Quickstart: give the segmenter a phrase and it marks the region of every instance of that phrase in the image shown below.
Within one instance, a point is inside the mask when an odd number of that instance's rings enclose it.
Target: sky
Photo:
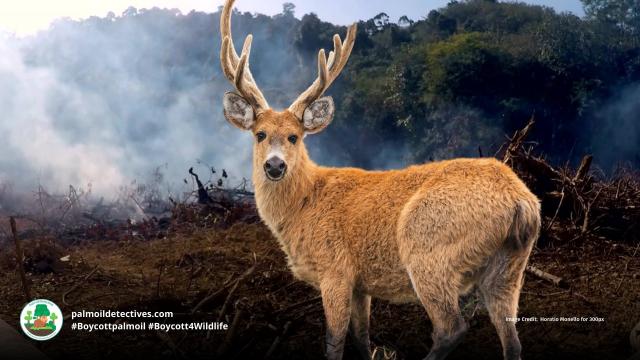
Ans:
[[[184,13],[194,10],[212,12],[222,5],[223,0],[108,0],[18,0],[3,3],[0,13],[0,30],[20,36],[26,36],[48,28],[49,24],[56,19],[65,17],[80,19],[96,16],[104,17],[110,10],[118,15],[131,5],[137,8],[178,8]],[[282,12],[282,2],[293,2],[296,6],[296,15],[300,16],[313,11],[322,19],[337,24],[347,24],[358,20],[369,19],[381,12],[386,12],[394,22],[404,14],[417,21],[431,10],[444,6],[450,0],[405,0],[399,1],[375,0],[238,0],[235,5],[242,11],[249,11],[271,15]],[[527,3],[549,6],[559,11],[570,11],[582,17],[583,13],[580,0],[528,0]]]

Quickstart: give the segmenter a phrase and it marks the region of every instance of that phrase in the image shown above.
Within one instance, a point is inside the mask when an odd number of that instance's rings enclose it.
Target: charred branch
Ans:
[[[213,202],[211,198],[210,199],[209,194],[203,184],[200,180],[198,175],[193,171],[193,167],[192,166],[189,170],[189,174],[193,176],[195,180],[197,185],[198,201],[199,204],[209,204]]]
[[[28,281],[25,274],[24,265],[24,258],[22,249],[18,235],[17,230],[16,222],[14,217],[10,217],[10,226],[15,245],[16,255],[16,266],[19,273],[24,293],[27,300],[31,299],[30,289]]]
[[[640,222],[640,182],[637,175],[626,170],[618,172],[613,179],[599,178],[591,173],[593,155],[586,154],[575,171],[568,167],[556,167],[541,157],[533,154],[533,146],[527,146],[526,139],[534,124],[532,117],[524,128],[515,132],[501,148],[504,152],[501,157],[504,163],[512,167],[541,201],[544,224],[541,245],[561,239],[583,239],[587,236],[598,236],[632,242],[637,240],[637,229]]]

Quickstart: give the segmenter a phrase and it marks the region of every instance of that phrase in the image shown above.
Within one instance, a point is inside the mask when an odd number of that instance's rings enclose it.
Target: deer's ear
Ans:
[[[320,132],[330,124],[334,115],[335,108],[333,100],[329,95],[318,99],[306,108],[303,115],[302,122],[304,129],[307,134],[312,134]]]
[[[231,124],[243,130],[249,130],[255,125],[255,117],[253,107],[241,96],[232,92],[226,92],[223,99],[224,116]]]

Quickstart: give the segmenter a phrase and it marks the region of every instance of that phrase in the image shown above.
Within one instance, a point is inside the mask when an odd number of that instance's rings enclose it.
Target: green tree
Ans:
[[[462,101],[470,103],[480,102],[484,105],[495,96],[501,92],[501,87],[494,84],[504,84],[508,63],[506,56],[495,44],[495,40],[489,35],[480,33],[456,34],[445,41],[439,42],[431,46],[428,52],[426,61],[427,69],[425,76],[427,102],[432,104],[444,101]]]
[[[58,317],[55,313],[51,313],[50,317],[50,321],[47,324],[47,326],[51,328],[53,330],[57,329],[56,328],[55,324],[55,320],[59,318]]]
[[[637,0],[582,0],[585,12],[588,18],[594,19],[613,24],[625,30],[635,34],[640,34],[640,2]]]
[[[456,20],[448,17],[437,10],[433,10],[429,12],[427,18],[427,22],[432,29],[436,30],[436,32],[446,36],[453,34],[456,30],[457,24]]]
[[[31,325],[31,323],[30,321],[34,319],[32,316],[33,312],[29,310],[26,312],[26,316],[23,319],[27,321],[27,325]]]
[[[50,314],[50,312],[46,304],[38,304],[37,306],[36,304],[35,314],[34,314],[36,318],[43,316],[49,316]]]
[[[310,59],[315,61],[318,49],[326,47],[328,44],[332,44],[332,36],[338,31],[333,24],[321,21],[315,13],[308,14],[305,14],[301,19],[295,41],[295,46],[303,51],[313,55]]]

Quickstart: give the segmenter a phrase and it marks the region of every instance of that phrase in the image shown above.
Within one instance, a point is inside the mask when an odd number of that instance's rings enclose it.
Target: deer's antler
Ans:
[[[251,34],[246,37],[240,58],[238,55],[234,46],[231,34],[231,14],[233,5],[236,0],[227,0],[222,11],[220,23],[220,30],[222,41],[222,45],[220,55],[220,59],[223,72],[226,77],[234,86],[240,94],[254,109],[256,115],[268,109],[269,106],[264,96],[258,87],[249,69],[248,62],[251,48],[252,36]]]
[[[357,30],[357,24],[353,23],[348,29],[344,44],[339,35],[335,34],[333,38],[334,44],[334,50],[330,52],[328,59],[326,58],[324,49],[319,50],[318,57],[318,77],[307,90],[306,90],[290,105],[289,110],[301,120],[305,110],[313,101],[320,97],[337,77],[345,66],[353,48]]]

